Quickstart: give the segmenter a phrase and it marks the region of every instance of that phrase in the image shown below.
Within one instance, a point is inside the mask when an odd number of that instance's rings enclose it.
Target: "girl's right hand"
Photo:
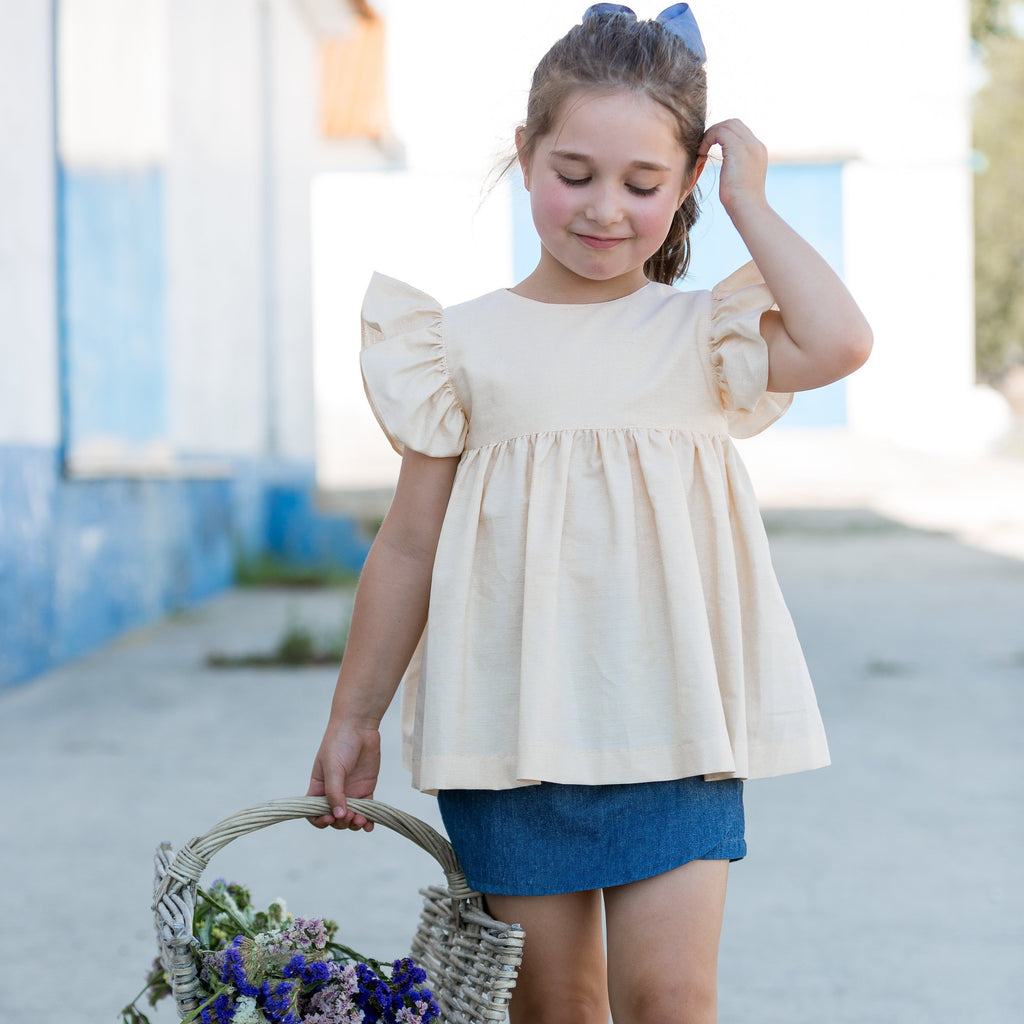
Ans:
[[[380,736],[377,723],[348,720],[338,722],[330,721],[315,759],[307,792],[307,796],[326,796],[334,813],[308,819],[315,827],[372,831],[373,823],[348,808],[347,798],[372,799],[378,776],[380,764]]]

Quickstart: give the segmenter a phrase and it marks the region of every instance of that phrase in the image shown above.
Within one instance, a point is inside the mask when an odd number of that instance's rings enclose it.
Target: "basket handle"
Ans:
[[[319,816],[332,812],[329,803],[325,797],[296,797],[268,801],[243,810],[219,822],[203,835],[192,839],[178,851],[167,868],[154,896],[154,904],[158,904],[166,895],[176,893],[197,882],[212,857],[232,841],[244,835],[287,820]],[[380,802],[353,798],[347,801],[348,807],[372,822],[383,825],[415,843],[437,860],[445,873],[450,894],[454,899],[468,899],[480,895],[468,887],[465,877],[451,844],[433,828],[413,815]]]

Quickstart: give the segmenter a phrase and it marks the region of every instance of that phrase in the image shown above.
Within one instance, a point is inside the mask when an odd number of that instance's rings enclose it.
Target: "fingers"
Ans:
[[[738,119],[732,118],[714,124],[707,128],[698,151],[698,155],[706,155],[715,144],[720,145],[724,151],[731,146],[737,144],[744,144],[761,146],[760,142],[746,124]]]
[[[305,796],[325,796],[325,789],[319,759],[314,765],[309,785],[306,792]],[[335,818],[330,813],[318,816],[306,818],[310,823],[320,829],[333,825]]]
[[[349,807],[345,793],[346,773],[344,767],[339,765],[332,771],[324,772],[320,758],[315,762],[306,796],[326,796],[331,808],[331,812],[306,819],[315,827],[321,829],[330,827],[340,830],[373,831],[374,823]],[[372,791],[362,798],[372,799]]]
[[[347,814],[341,817],[337,817],[333,815],[325,815],[313,818],[307,818],[310,824],[319,829],[330,827],[339,830],[346,830],[371,832],[374,828],[374,823],[362,815],[354,814]]]
[[[335,825],[336,828],[347,828],[353,831],[362,831],[371,832],[374,828],[374,823],[361,814],[351,814],[351,819],[347,825]]]
[[[318,827],[327,825],[339,830],[365,831],[369,832],[373,830],[375,824],[363,815],[358,813],[351,808],[342,797],[343,802],[341,806],[336,806],[332,815],[326,815],[312,823],[316,824],[318,820],[324,823]]]
[[[697,154],[705,157],[714,145],[722,145],[724,149],[724,142],[729,141],[730,129],[730,121],[722,121],[707,127]]]
[[[332,813],[327,824],[336,829],[363,830],[371,832],[375,824],[363,815],[356,812],[349,806],[346,791],[347,773],[344,767],[339,765],[334,772],[328,774],[325,793],[332,809]],[[373,791],[364,792],[357,786],[351,795],[364,799],[372,799]]]
[[[372,799],[380,768],[380,736],[375,722],[372,728],[345,720],[329,723],[313,764],[307,795],[325,797],[329,809],[308,819],[315,827],[373,831],[373,822],[350,806],[349,799]]]
[[[706,158],[714,145],[718,144],[717,131],[716,133],[717,125],[713,125],[707,129],[698,148],[698,158]]]
[[[309,822],[318,828],[332,827],[339,828],[347,828],[354,816],[349,813],[344,793],[345,772],[343,767],[339,767],[332,772],[324,770],[322,760],[319,755],[314,765],[306,795],[324,797],[328,799],[331,811],[315,817],[308,818]]]
[[[759,206],[765,203],[765,189],[767,173],[767,150],[744,123],[736,119],[730,119],[713,125],[707,129],[700,148],[701,157],[706,157],[711,148],[717,145],[721,147],[721,168],[719,174],[719,197],[728,214],[734,218],[743,207],[752,203]]]

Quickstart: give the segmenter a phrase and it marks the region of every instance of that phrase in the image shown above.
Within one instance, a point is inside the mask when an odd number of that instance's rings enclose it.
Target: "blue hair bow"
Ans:
[[[707,58],[701,35],[695,19],[687,3],[677,3],[667,8],[658,15],[656,20],[662,24],[670,31],[681,38],[686,47],[703,63]],[[595,16],[614,14],[628,14],[636,21],[636,13],[626,5],[607,3],[598,3],[589,7],[583,15],[583,21]]]

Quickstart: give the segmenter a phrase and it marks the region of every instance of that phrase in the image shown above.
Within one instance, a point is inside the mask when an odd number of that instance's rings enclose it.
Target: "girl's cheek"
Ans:
[[[534,215],[547,224],[556,225],[563,222],[572,215],[572,205],[567,197],[549,188],[543,195],[539,197],[534,207]]]
[[[548,197],[549,208],[553,216],[560,218],[570,214],[574,206],[578,204],[570,189],[563,186],[562,188],[549,190]]]
[[[657,234],[664,236],[668,231],[675,208],[660,207],[646,212],[642,219],[645,234]]]

